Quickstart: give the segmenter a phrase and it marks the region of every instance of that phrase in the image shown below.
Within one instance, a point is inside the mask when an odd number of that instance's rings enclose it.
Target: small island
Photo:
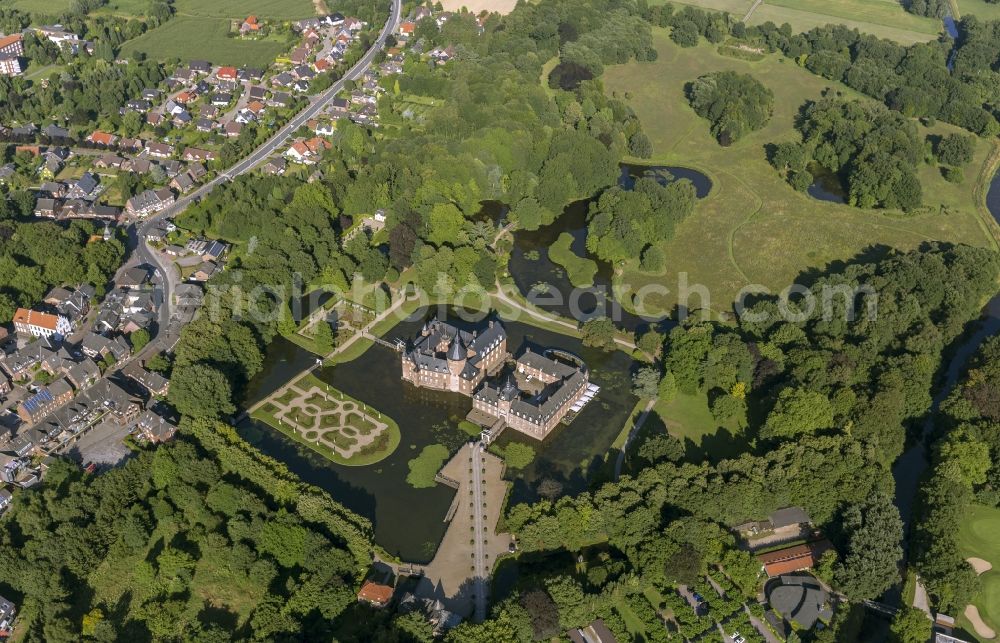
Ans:
[[[388,457],[398,447],[401,437],[398,425],[392,418],[330,386],[311,373],[288,385],[284,392],[274,397],[254,413],[253,417],[264,422],[300,443],[305,445],[336,463],[351,466],[369,465]]]

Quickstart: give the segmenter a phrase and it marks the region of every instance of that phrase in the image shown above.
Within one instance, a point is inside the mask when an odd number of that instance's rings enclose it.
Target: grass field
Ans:
[[[714,419],[708,407],[708,399],[704,392],[692,395],[678,392],[670,402],[658,401],[653,410],[666,426],[669,433],[684,442],[687,448],[685,457],[699,463],[704,457],[714,462],[730,457],[734,457],[745,450],[746,444],[736,420],[730,420],[721,424]]]
[[[1000,509],[983,506],[974,506],[965,515],[959,531],[959,549],[963,556],[982,558],[992,563],[993,569],[981,575],[982,589],[974,601],[984,622],[995,630],[1000,631],[1000,540],[997,536],[1000,532]],[[959,621],[968,634],[974,634],[974,629],[964,616]]]
[[[216,64],[242,65],[265,67],[274,61],[275,57],[288,48],[282,43],[263,40],[241,40],[228,37],[230,26],[228,19],[214,18],[199,18],[179,16],[127,43],[122,48],[121,57],[127,57],[138,52],[145,53],[148,57],[162,60],[175,57],[182,60],[204,59]]]
[[[262,18],[268,18],[280,20],[291,20],[304,18],[316,15],[316,11],[312,0],[212,0],[208,2],[204,0],[175,0],[174,7],[177,14],[181,16],[217,17],[236,19],[243,19],[252,14]]]
[[[995,20],[1000,19],[1000,4],[989,3],[984,0],[957,0],[958,6],[962,16],[969,14],[974,15],[983,20]]]
[[[15,0],[11,4],[18,10],[30,13],[36,13],[52,15],[60,14],[69,10],[72,4],[72,0]]]
[[[857,96],[852,90],[816,76],[775,54],[755,63],[723,57],[707,44],[685,50],[671,43],[664,30],[654,30],[654,40],[660,55],[656,62],[608,66],[603,80],[608,91],[623,95],[639,116],[654,146],[653,162],[694,167],[713,179],[713,192],[696,206],[694,214],[678,227],[674,239],[664,246],[669,272],[667,277],[653,277],[639,272],[636,260],[626,265],[617,279],[635,289],[654,282],[672,289],[668,295],[648,300],[669,311],[676,302],[679,276],[687,272],[687,283],[705,285],[711,301],[699,304],[697,296],[691,299],[690,308],[707,307],[717,311],[729,310],[739,289],[756,283],[778,293],[804,272],[869,253],[873,247],[911,249],[928,240],[943,240],[985,246],[993,244],[989,226],[975,196],[976,179],[983,170],[990,152],[989,144],[980,140],[974,161],[966,168],[966,182],[960,186],[949,185],[933,167],[921,169],[927,213],[907,215],[860,210],[849,206],[818,201],[792,189],[766,161],[765,144],[799,138],[792,125],[798,109],[807,99],[817,99],[831,84],[848,96]],[[733,70],[752,74],[775,92],[775,112],[769,124],[726,149],[718,145],[709,132],[708,123],[693,112],[684,97],[684,85],[701,74],[719,70]],[[941,125],[934,132],[954,129]]]
[[[766,0],[753,11],[749,24],[760,24],[770,20],[779,25],[787,22],[797,31],[804,31],[831,23],[836,23],[906,44],[933,39],[943,28],[941,21],[922,17],[906,12],[897,0]],[[738,19],[742,19],[753,4],[753,0],[676,0],[680,3],[712,10],[728,12]],[[985,0],[970,0],[977,5],[983,5]]]

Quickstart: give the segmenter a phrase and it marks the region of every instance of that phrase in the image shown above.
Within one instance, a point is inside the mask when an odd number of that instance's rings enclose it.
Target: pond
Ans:
[[[847,193],[838,175],[822,166],[814,162],[807,167],[814,178],[813,183],[808,187],[807,192],[811,197],[819,200],[842,204],[847,202]]]
[[[595,199],[585,199],[570,203],[553,223],[532,231],[518,230],[515,234],[508,270],[521,294],[539,308],[582,322],[601,315],[611,317],[620,328],[632,332],[652,326],[663,327],[668,324],[667,320],[647,319],[624,310],[614,298],[612,290],[613,268],[610,263],[591,256],[586,248],[587,218],[590,205]],[[653,177],[663,184],[682,179],[690,180],[694,186],[698,199],[704,198],[711,192],[712,182],[706,175],[689,168],[622,164],[618,185],[630,190],[639,177]],[[549,256],[549,248],[564,231],[574,237],[570,249],[578,256],[596,261],[598,269],[591,288],[574,288],[562,267],[552,262]]]
[[[444,521],[455,491],[442,485],[418,490],[407,484],[408,464],[428,444],[441,443],[453,451],[470,438],[456,426],[471,408],[471,400],[460,395],[434,392],[416,388],[400,379],[400,355],[390,349],[377,345],[352,362],[314,372],[320,379],[390,416],[398,422],[403,438],[395,453],[374,465],[359,467],[337,465],[261,423],[249,419],[237,426],[242,436],[266,454],[280,460],[305,481],[327,490],[337,501],[373,521],[376,541],[390,552],[409,562],[423,563],[431,560],[447,525]],[[506,322],[508,349],[517,356],[527,345],[538,350],[548,347],[562,348],[582,356],[590,367],[592,380],[602,387],[600,395],[568,426],[560,426],[542,443],[507,430],[498,442],[502,446],[515,439],[531,445],[538,452],[535,461],[522,472],[507,472],[513,483],[511,502],[534,500],[539,482],[549,479],[559,482],[565,495],[584,490],[597,471],[595,463],[607,450],[628,419],[636,401],[630,391],[631,357],[621,352],[607,353],[584,347],[579,340],[517,322]],[[251,384],[246,406],[269,395],[300,370],[313,362],[314,356],[279,337],[269,348],[264,370]],[[399,323],[385,338],[410,338],[418,333],[424,318]],[[462,325],[460,321],[449,317],[449,322]]]

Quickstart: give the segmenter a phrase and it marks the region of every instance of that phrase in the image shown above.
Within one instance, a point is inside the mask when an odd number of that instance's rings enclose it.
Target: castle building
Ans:
[[[507,337],[504,327],[499,323],[491,320],[482,333],[463,331],[454,326],[438,320],[433,320],[424,325],[419,337],[414,340],[412,349],[402,353],[402,377],[416,386],[430,389],[460,393],[470,397],[487,375],[503,365],[507,357]]]
[[[533,352],[529,349],[516,361],[516,374],[511,374],[499,387],[487,383],[472,396],[474,409],[503,421],[507,426],[542,441],[556,427],[573,407],[587,394],[589,385],[589,373],[585,366],[574,366],[557,361]]]
[[[466,332],[442,321],[434,320],[424,326],[411,348],[402,353],[402,378],[418,387],[463,394],[472,398],[474,412],[542,441],[572,411],[576,411],[596,394],[597,387],[590,384],[588,369],[582,363],[570,364],[556,360],[528,349],[514,364],[514,371],[501,382],[487,382],[486,378],[499,372],[508,359],[506,331],[500,322],[492,321],[480,332]]]

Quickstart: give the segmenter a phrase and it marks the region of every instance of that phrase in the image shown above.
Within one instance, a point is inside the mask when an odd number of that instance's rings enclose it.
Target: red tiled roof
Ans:
[[[8,46],[14,43],[22,40],[21,34],[13,34],[0,39],[0,48]]]
[[[235,67],[229,66],[219,67],[217,74],[218,78],[237,78],[237,71]]]
[[[824,553],[833,547],[826,539],[818,541],[794,546],[758,555],[758,560],[763,564],[767,573],[770,577],[810,568],[816,565]]]
[[[393,594],[393,588],[386,585],[375,583],[367,580],[362,587],[358,594],[358,599],[381,605],[388,603]]]
[[[100,131],[94,131],[89,138],[91,142],[99,144],[109,145],[115,140],[115,136],[109,133],[104,132]]]
[[[21,323],[26,325],[39,327],[54,331],[57,329],[58,316],[27,309],[19,308],[15,313],[13,320],[15,324]]]

